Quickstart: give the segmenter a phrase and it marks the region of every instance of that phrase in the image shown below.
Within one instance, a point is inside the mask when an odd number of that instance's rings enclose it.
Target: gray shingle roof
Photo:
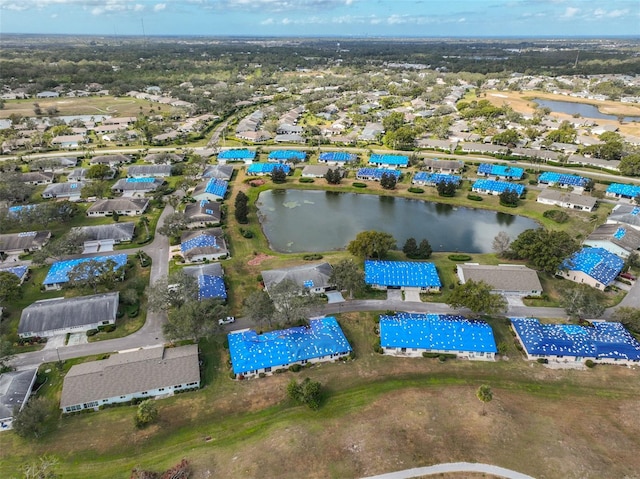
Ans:
[[[162,164],[158,165],[133,165],[127,168],[127,174],[129,177],[146,176],[167,176],[171,175],[172,167],[171,165],[165,165]]]
[[[547,188],[542,191],[539,195],[538,198],[554,201],[564,202],[587,207],[592,208],[596,205],[597,199],[592,197],[582,195],[574,193]]]
[[[64,183],[55,183],[47,185],[45,189],[42,194],[43,197],[51,197],[71,195],[71,196],[80,195],[81,190],[84,185],[82,182],[66,182]]]
[[[13,416],[13,410],[17,405],[20,409],[28,398],[37,372],[37,368],[27,370],[7,372],[0,375],[0,420],[5,420]]]
[[[74,405],[167,387],[191,383],[200,381],[197,344],[166,349],[162,346],[115,354],[104,360],[85,363],[73,366],[64,378],[60,407],[63,408]]]
[[[584,244],[590,244],[591,241],[608,241],[619,246],[629,252],[636,251],[640,246],[640,232],[630,227],[624,227],[618,224],[607,223],[600,226],[591,234],[587,238]]]
[[[265,286],[267,290],[271,287],[285,280],[291,280],[297,284],[302,288],[306,287],[304,282],[313,281],[313,287],[318,288],[325,288],[330,286],[329,279],[332,273],[332,267],[328,262],[314,264],[297,266],[295,267],[262,271],[261,272]]]
[[[640,214],[638,214],[638,207],[632,205],[620,204],[615,207],[608,217],[607,222],[623,223],[632,226],[637,229],[640,229]]]
[[[114,211],[134,211],[139,210],[143,211],[148,207],[149,200],[144,198],[114,198],[116,199],[97,200],[92,206],[87,209],[87,212],[105,212],[110,213]]]
[[[211,264],[206,264],[194,266],[187,266],[183,268],[184,273],[197,279],[200,276],[206,275],[211,276],[224,277],[222,265],[219,263],[209,263]]]
[[[122,163],[127,163],[131,160],[129,156],[117,154],[112,155],[102,155],[94,157],[90,161],[91,164],[105,164],[114,165]]]
[[[22,312],[18,330],[18,334],[31,333],[38,334],[48,331],[89,325],[104,321],[115,321],[118,306],[119,296],[118,292],[70,298],[58,298],[37,301],[26,307]]]
[[[217,178],[229,181],[233,175],[233,171],[234,167],[231,165],[224,165],[219,164],[215,165],[211,165],[206,168],[202,176],[208,178]]]
[[[195,222],[199,221],[216,223],[220,221],[221,215],[220,203],[207,201],[206,200],[186,205],[184,213],[185,215],[190,221]]]
[[[3,252],[15,250],[20,250],[29,251],[41,248],[47,241],[51,235],[50,231],[39,231],[35,232],[26,232],[10,234],[4,234],[0,235],[0,252]]]
[[[115,183],[111,188],[112,190],[117,191],[154,191],[165,182],[161,179],[153,178],[153,181],[128,181],[124,177]]]
[[[483,281],[490,285],[494,290],[501,291],[519,291],[523,292],[536,291],[542,291],[542,287],[536,272],[522,265],[478,265],[464,264],[458,266],[462,271],[465,282],[469,280],[478,281]]]
[[[120,223],[101,225],[89,226],[73,228],[72,229],[79,232],[84,235],[86,241],[99,241],[112,239],[118,242],[126,241],[130,241],[133,237],[135,229],[135,224],[132,222],[118,222]]]

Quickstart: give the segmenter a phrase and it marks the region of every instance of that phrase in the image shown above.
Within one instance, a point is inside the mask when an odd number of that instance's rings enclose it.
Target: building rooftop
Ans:
[[[351,162],[357,160],[357,155],[355,154],[339,151],[333,152],[324,152],[319,155],[319,161],[336,162]]]
[[[311,264],[279,269],[261,271],[264,283],[267,290],[273,286],[285,280],[290,280],[297,284],[300,288],[310,288],[319,287],[324,288],[329,286],[329,279],[333,271],[331,265],[324,261],[323,263]]]
[[[235,160],[254,159],[256,155],[256,151],[245,149],[231,149],[229,150],[221,151],[218,155],[218,159]]]
[[[116,269],[123,267],[127,261],[127,255],[123,253],[122,254],[88,257],[74,259],[56,262],[52,264],[46,277],[42,284],[47,285],[65,283],[69,281],[68,274],[73,268],[79,264],[92,260],[100,262],[105,262],[112,259],[116,264]]]
[[[592,326],[585,326],[561,324],[543,324],[536,318],[510,318],[512,324],[522,341],[525,348],[530,355],[550,356],[569,356],[602,359],[606,358],[613,359],[640,360],[640,344],[619,322],[593,321]]]
[[[239,331],[228,334],[229,349],[234,373],[241,374],[269,367],[275,368],[297,362],[335,354],[347,353],[351,351],[351,347],[334,316],[316,319],[311,319],[309,327],[303,326],[259,334],[252,330]]]
[[[119,198],[99,200],[92,204],[87,210],[88,213],[93,212],[102,212],[125,211],[144,211],[148,206],[149,200],[145,198],[127,198],[123,197]]]
[[[25,232],[6,234],[0,234],[0,251],[2,252],[16,250],[21,250],[26,251],[41,248],[47,241],[52,234],[48,231],[28,231],[30,232]]]
[[[234,168],[232,165],[227,165],[218,164],[207,166],[202,176],[205,178],[217,178],[223,180],[229,181],[232,177]]]
[[[0,421],[7,421],[13,417],[14,408],[18,407],[20,410],[27,401],[37,374],[37,368],[25,370],[5,372],[0,375]],[[4,429],[0,427],[0,432]]]
[[[400,166],[404,166],[408,165],[409,161],[408,157],[404,155],[376,154],[371,154],[369,161],[370,164],[383,164]]]
[[[290,171],[290,166],[285,164],[269,163],[253,163],[248,167],[247,172],[249,174],[258,174],[262,173],[264,174],[268,174],[272,173],[274,169],[279,168],[283,170],[287,175]]]
[[[461,180],[461,176],[436,173],[418,172],[414,175],[413,182],[424,182],[430,184],[437,184],[441,182],[460,184]]]
[[[397,178],[401,176],[401,172],[398,170],[382,168],[368,168],[366,167],[358,169],[357,174],[358,177],[370,177],[378,179],[382,178],[383,174],[389,174],[394,176]]]
[[[554,183],[556,184],[583,187],[589,182],[588,178],[583,177],[576,175],[563,174],[555,172],[546,171],[541,174],[537,180],[541,183]]]
[[[8,267],[4,266],[0,267],[0,272],[7,272],[11,273],[15,275],[21,280],[24,278],[28,271],[28,266],[26,265],[22,265],[18,266],[12,266]]]
[[[611,183],[605,192],[630,198],[634,198],[640,195],[640,186],[636,185],[615,183]]]
[[[519,167],[513,167],[495,164],[480,164],[478,168],[478,173],[487,174],[485,175],[503,177],[515,179],[521,179],[524,174],[524,169]]]
[[[380,338],[382,347],[429,349],[451,351],[478,352],[497,353],[496,344],[491,326],[484,321],[467,319],[458,315],[400,313],[393,316],[380,316]]]
[[[304,161],[306,158],[306,154],[304,151],[292,150],[276,150],[271,152],[268,156],[268,160],[282,161],[295,160]]]
[[[603,285],[607,285],[611,284],[622,270],[624,262],[621,258],[610,252],[602,248],[596,248],[586,247],[575,253],[570,259],[566,260],[562,263],[561,268],[571,271],[581,271],[594,279]]]
[[[124,241],[131,241],[133,237],[135,229],[135,222],[130,222],[122,221],[117,223],[109,224],[88,226],[72,228],[73,230],[78,232],[84,236],[86,241],[92,241],[115,240],[119,242]]]
[[[434,264],[429,262],[407,261],[389,261],[365,260],[364,266],[365,272],[365,284],[402,287],[441,287],[441,282]]]
[[[596,198],[566,191],[562,191],[555,189],[545,189],[538,194],[538,199],[541,199],[579,205],[592,209],[597,202]]]
[[[457,268],[461,271],[465,281],[472,280],[476,282],[483,281],[490,285],[494,290],[505,291],[520,291],[524,292],[535,291],[542,291],[542,286],[535,270],[530,269],[523,265],[490,265],[468,264],[459,264]]]
[[[198,296],[198,300],[208,299],[212,298],[227,299],[227,294],[225,284],[223,278],[219,276],[214,276],[205,274],[205,275],[198,276],[198,285],[199,289]]]
[[[484,179],[479,179],[474,182],[472,189],[478,189],[487,190],[495,192],[501,193],[507,190],[515,191],[517,194],[521,195],[524,193],[525,187],[520,184],[501,181],[488,180]]]

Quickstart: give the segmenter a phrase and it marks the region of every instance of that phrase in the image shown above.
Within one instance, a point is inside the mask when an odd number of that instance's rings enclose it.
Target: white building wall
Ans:
[[[115,324],[115,319],[110,320],[106,320],[101,322],[80,325],[75,327],[67,328],[62,328],[43,331],[36,331],[19,334],[21,338],[38,337],[48,337],[57,336],[69,333],[76,333],[90,330],[91,329],[96,329],[100,326],[104,326],[108,325]]]
[[[346,357],[350,354],[348,352],[343,354],[335,354],[289,363],[274,366],[246,372],[238,374],[237,376],[241,376],[245,379],[257,378],[261,372],[266,375],[272,375],[278,369],[286,369],[290,366],[296,364],[304,365],[308,364],[326,362],[337,361],[342,357]]]
[[[384,354],[399,357],[422,357],[423,353],[448,354],[455,354],[458,359],[463,359],[485,361],[495,361],[495,353],[470,352],[468,351],[441,350],[435,349],[407,348],[383,347]]]

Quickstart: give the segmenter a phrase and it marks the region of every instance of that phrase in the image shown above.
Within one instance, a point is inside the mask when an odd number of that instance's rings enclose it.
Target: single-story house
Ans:
[[[71,270],[79,264],[92,260],[100,262],[106,262],[109,260],[115,262],[115,269],[118,270],[124,267],[127,261],[127,255],[123,253],[121,254],[108,255],[100,256],[79,258],[54,262],[51,266],[48,273],[43,282],[43,284],[46,290],[57,290],[61,289],[63,285],[69,281],[68,274]]]
[[[521,180],[524,174],[524,169],[519,167],[514,167],[495,164],[486,164],[484,163],[479,165],[477,173],[479,176],[492,177],[511,180]]]
[[[26,232],[7,234],[0,234],[0,254],[11,255],[16,255],[30,252],[41,249],[45,245],[46,245],[51,236],[51,231],[29,231],[31,232]]]
[[[219,202],[213,201],[202,200],[198,202],[187,204],[184,211],[189,227],[192,228],[212,226],[221,222],[221,207]]]
[[[37,375],[37,368],[18,371],[11,371],[0,374],[0,432],[12,429],[12,424],[15,408],[20,411],[28,401]]]
[[[144,159],[145,162],[158,164],[169,165],[180,162],[184,161],[184,155],[180,155],[175,153],[165,152],[157,153],[148,154]]]
[[[32,161],[29,163],[29,167],[30,171],[34,171],[38,170],[45,171],[50,171],[56,173],[62,173],[65,168],[75,167],[79,161],[75,158],[61,157],[57,157],[55,158],[43,158]]]
[[[140,178],[141,177],[157,177],[155,178],[163,177],[167,177],[171,176],[172,170],[172,166],[167,164],[157,164],[155,165],[132,165],[127,168],[127,176],[130,177]]]
[[[589,235],[583,243],[585,246],[589,246],[597,248],[602,248],[620,257],[625,258],[634,252],[639,252],[640,246],[640,231],[633,228],[623,226],[618,224],[607,223],[598,227],[594,232]]]
[[[252,150],[244,149],[232,149],[226,150],[220,152],[217,157],[218,163],[223,164],[230,162],[241,161],[247,164],[252,164],[256,156],[256,151]]]
[[[339,151],[334,151],[330,152],[324,152],[319,155],[318,162],[327,164],[332,165],[342,165],[346,163],[356,162],[358,158],[356,154]]]
[[[275,150],[270,152],[267,158],[268,162],[283,162],[300,161],[302,162],[306,160],[306,152],[302,151],[294,150]]]
[[[42,198],[65,198],[71,201],[78,201],[81,197],[81,191],[84,185],[82,182],[67,182],[63,183],[57,183],[49,184],[42,193]]]
[[[112,167],[115,167],[119,165],[129,163],[132,159],[128,156],[120,154],[115,154],[113,155],[100,155],[95,157],[90,160],[90,165],[99,164],[106,164]]]
[[[421,138],[416,141],[416,145],[420,148],[424,148],[431,149],[442,150],[451,153],[454,151],[457,145],[457,141],[447,140],[442,140],[427,138]]]
[[[269,289],[285,280],[292,281],[302,289],[307,289],[312,293],[323,293],[328,290],[334,289],[335,285],[332,285],[329,281],[333,271],[331,265],[324,261],[323,263],[309,264],[287,268],[261,271],[266,291],[269,292]]]
[[[369,164],[376,167],[390,168],[403,167],[407,167],[409,163],[409,158],[404,155],[378,154],[372,154],[369,160]]]
[[[26,184],[35,185],[45,185],[53,183],[54,177],[54,172],[43,172],[37,171],[35,172],[24,173],[20,175],[20,181]]]
[[[640,185],[613,183],[608,186],[608,187],[605,193],[607,197],[628,199],[633,200],[640,196]]]
[[[640,362],[640,343],[621,323],[596,320],[592,320],[590,326],[583,326],[571,324],[544,324],[535,318],[510,318],[512,326],[517,338],[523,346],[529,360],[545,359],[555,363],[584,363],[588,360],[598,363],[613,364],[635,365]]]
[[[145,198],[116,198],[114,199],[107,199],[99,200],[92,204],[87,210],[87,216],[111,216],[115,211],[118,215],[133,216],[137,216],[142,215],[149,205],[149,200]]]
[[[188,262],[194,262],[226,258],[229,254],[224,237],[223,232],[221,228],[210,228],[210,229],[186,232],[182,233],[180,249],[183,256]]]
[[[412,180],[412,184],[416,185],[431,186],[436,186],[439,182],[452,183],[459,185],[462,181],[460,176],[449,174],[435,173],[431,173],[420,171],[415,174]]]
[[[82,182],[86,180],[87,180],[86,176],[88,172],[88,168],[74,168],[67,176],[67,181],[72,182]]]
[[[172,396],[176,392],[200,388],[200,378],[198,345],[187,345],[165,349],[163,345],[112,354],[106,359],[74,365],[65,376],[62,389],[60,407],[65,414],[88,409],[97,409],[102,405],[126,402],[137,399]]]
[[[17,266],[0,266],[0,272],[8,272],[14,274],[20,280],[20,284],[22,284],[28,276],[29,268],[27,265],[21,265]]]
[[[385,131],[383,125],[380,123],[367,123],[358,137],[358,140],[365,141],[376,141],[380,135],[382,135]]]
[[[211,263],[194,266],[187,266],[182,269],[184,273],[195,278],[198,283],[198,300],[210,299],[210,298],[226,300],[227,296],[226,286],[223,279],[224,273],[221,263]]]
[[[472,186],[472,191],[479,193],[494,195],[499,195],[505,191],[509,190],[514,191],[521,197],[526,188],[520,184],[501,181],[477,179]]]
[[[306,142],[306,138],[298,134],[279,134],[274,137],[274,143],[296,143],[303,144]]]
[[[589,196],[584,196],[580,194],[549,189],[542,190],[537,198],[537,202],[544,204],[558,206],[565,208],[574,209],[582,211],[593,211],[597,203],[597,199]]]
[[[164,180],[157,178],[150,177],[133,178],[124,178],[117,181],[111,188],[111,190],[122,194],[126,197],[140,197],[149,192],[153,192],[164,183]]]
[[[562,188],[572,188],[573,190],[581,192],[588,183],[590,179],[576,175],[563,174],[555,172],[546,171],[541,174],[538,179],[538,183],[541,185],[556,186]]]
[[[286,164],[272,163],[255,163],[250,165],[247,169],[247,175],[252,176],[263,176],[270,175],[276,169],[281,169],[288,175],[291,170],[290,166]]]
[[[460,145],[460,147],[463,152],[468,152],[490,154],[505,154],[509,148],[505,146],[489,144],[473,142],[466,142]],[[471,135],[469,139],[473,138]]]
[[[364,266],[365,272],[365,283],[377,289],[391,289],[414,290],[425,292],[439,291],[442,285],[434,263],[429,262],[411,261],[395,261],[365,260]]]
[[[81,144],[87,143],[87,139],[85,135],[79,134],[73,135],[60,135],[55,137],[51,140],[51,144],[60,148],[74,149],[79,148]]]
[[[252,130],[242,131],[236,133],[236,138],[254,143],[258,143],[263,142],[270,140],[272,136],[270,132],[263,130],[259,130],[255,131]]]
[[[399,170],[382,168],[358,168],[356,175],[356,179],[360,180],[371,181],[380,181],[384,174],[391,175],[395,176],[397,180],[401,176],[401,172]]]
[[[623,204],[620,204],[615,206],[607,219],[607,223],[623,224],[631,227],[637,230],[640,230],[640,206],[635,206]]]
[[[329,170],[333,170],[338,169],[342,176],[343,172],[344,171],[338,168],[325,165],[306,165],[302,171],[301,176],[307,178],[322,178],[326,175]]]
[[[615,171],[619,171],[620,160],[609,160],[591,157],[587,157],[580,155],[575,154],[571,154],[566,161],[566,165],[571,165],[592,166],[609,170]]]
[[[115,223],[102,225],[88,226],[71,228],[85,237],[83,254],[94,253],[100,251],[112,251],[114,245],[122,243],[131,242],[134,236],[135,230],[135,223],[122,221]]]
[[[37,301],[23,309],[17,332],[21,338],[36,337],[47,337],[69,333],[75,333],[97,328],[104,325],[115,324],[119,300],[119,292],[108,293],[68,298],[56,298]]]
[[[460,173],[464,167],[464,162],[460,160],[445,160],[426,158],[423,162],[424,167],[428,172],[444,174],[453,174]]]
[[[289,124],[287,123],[283,123],[278,125],[276,131],[277,135],[300,135],[304,132],[304,128],[302,126]]]
[[[220,164],[206,166],[205,170],[202,175],[203,178],[216,178],[220,180],[230,181],[233,175],[234,169],[232,165]]]
[[[385,354],[397,356],[421,357],[423,353],[455,354],[458,358],[490,361],[494,360],[497,349],[492,329],[490,325],[484,321],[467,319],[460,315],[400,313],[392,316],[380,315],[380,344]]]
[[[214,177],[209,179],[208,181],[199,183],[191,194],[192,197],[198,201],[201,201],[205,200],[210,202],[224,199],[226,193],[228,188],[228,182]]]
[[[473,263],[457,264],[457,274],[462,285],[469,280],[476,282],[483,281],[492,287],[492,292],[505,295],[516,296],[539,296],[544,292],[536,271],[528,268],[523,265],[504,264],[496,265],[482,265]]]
[[[602,248],[585,247],[564,261],[561,265],[561,269],[557,274],[565,278],[578,283],[584,283],[601,290],[612,284],[624,266],[624,261],[619,257]]]
[[[229,349],[233,372],[240,378],[251,378],[256,377],[261,373],[269,375],[278,369],[283,369],[295,364],[301,364],[334,361],[349,354],[352,349],[335,317],[324,317],[309,320],[309,326],[295,327],[258,334],[253,330],[248,329],[231,332],[228,336]]]

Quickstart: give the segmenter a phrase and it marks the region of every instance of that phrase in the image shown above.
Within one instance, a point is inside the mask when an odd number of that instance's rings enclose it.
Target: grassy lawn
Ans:
[[[157,104],[144,100],[128,97],[94,96],[92,97],[68,98],[69,97],[60,98],[38,99],[37,102],[44,112],[50,107],[54,107],[58,109],[57,115],[108,115],[116,117],[138,116],[141,106],[146,112],[150,106],[156,108]],[[10,100],[6,101],[4,107],[0,112],[0,118],[7,118],[14,113],[26,117],[33,116],[33,99],[25,100]]]

